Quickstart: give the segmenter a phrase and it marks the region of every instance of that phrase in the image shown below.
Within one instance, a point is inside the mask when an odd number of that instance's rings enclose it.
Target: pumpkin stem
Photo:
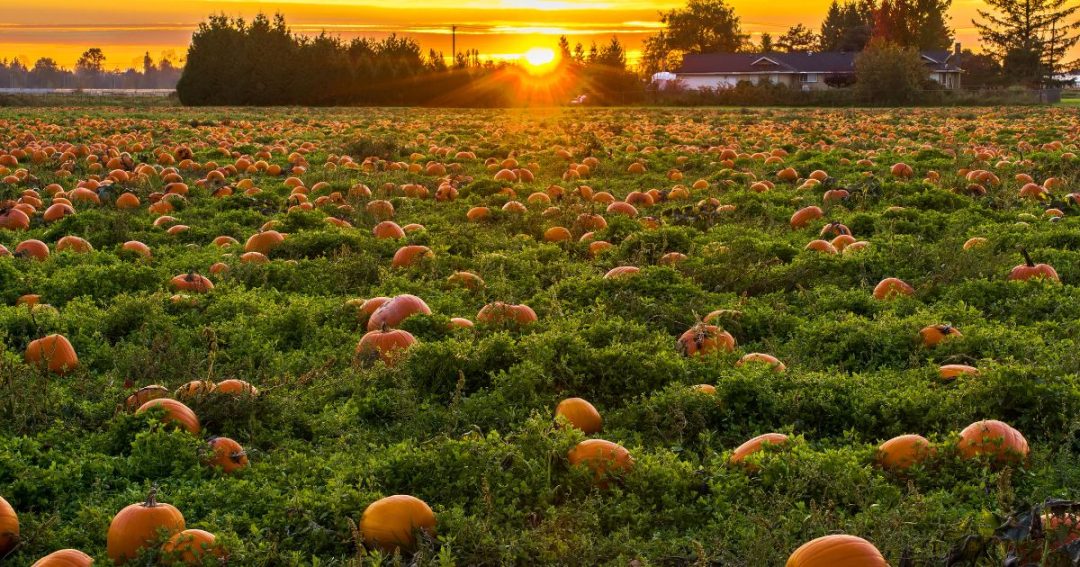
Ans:
[[[157,499],[156,501],[158,490],[158,485],[155,483],[151,488],[147,496],[147,498],[144,504],[144,507],[151,508],[158,506]]]
[[[230,459],[235,463],[239,464],[243,458],[247,455],[246,451],[238,451],[230,454]]]
[[[1035,264],[1027,251],[1025,247],[1021,246],[1020,251],[1023,256],[1026,263],[1028,267],[1034,267]]]
[[[380,332],[384,333],[388,332],[389,328],[389,327],[386,321],[383,321],[381,325]]]

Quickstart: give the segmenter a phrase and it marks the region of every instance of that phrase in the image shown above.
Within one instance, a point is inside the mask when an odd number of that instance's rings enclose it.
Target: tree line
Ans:
[[[17,59],[0,59],[0,88],[89,89],[170,89],[175,86],[182,71],[169,53],[162,54],[156,63],[147,51],[143,58],[141,70],[133,66],[123,71],[105,69],[106,56],[100,48],[89,48],[81,55],[73,69],[67,69],[59,65],[53,58],[45,57],[40,58],[30,66]]]
[[[215,14],[197,28],[188,51],[186,64],[177,85],[178,96],[185,105],[387,105],[502,106],[537,103],[560,103],[581,93],[599,102],[616,100],[627,86],[639,86],[638,78],[627,69],[625,50],[616,38],[606,46],[593,48],[587,54],[581,45],[572,53],[565,38],[559,43],[564,57],[548,81],[533,77],[515,62],[483,60],[476,50],[456,54],[449,60],[435,49],[424,52],[414,39],[392,35],[381,39],[357,38],[347,42],[325,33],[312,37],[292,33],[281,13],[272,18],[260,13],[252,21]]]
[[[819,29],[814,31],[801,24],[793,26],[778,37],[764,32],[756,43],[742,30],[740,18],[725,0],[690,0],[685,7],[660,13],[664,29],[644,42],[641,66],[646,75],[678,68],[683,55],[720,52],[799,52],[822,51],[861,52],[873,43],[920,51],[951,50],[954,34],[948,22],[948,11],[953,0],[833,0]],[[1080,19],[1076,18],[1080,5],[1073,0],[985,0],[988,9],[978,10],[979,19],[972,21],[979,33],[985,53],[977,54],[968,49],[961,52],[960,62],[965,71],[965,83],[970,86],[1002,86],[1009,85],[1042,86],[1054,84],[1054,76],[1080,64],[1068,61],[1066,55],[1080,40]]]

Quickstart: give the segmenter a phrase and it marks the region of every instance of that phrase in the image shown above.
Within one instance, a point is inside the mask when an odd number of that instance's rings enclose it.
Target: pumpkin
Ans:
[[[394,366],[408,348],[417,342],[414,336],[406,331],[390,329],[385,327],[384,328],[367,332],[358,343],[355,351],[357,356],[366,357],[377,355],[388,366]]]
[[[429,537],[435,537],[436,519],[432,510],[424,501],[409,495],[394,495],[379,499],[368,506],[361,517],[360,530],[366,543],[390,554],[399,549],[412,550],[416,544],[416,533],[421,530]]]
[[[602,420],[601,416],[594,406],[589,402],[581,398],[569,398],[563,400],[557,405],[555,413],[556,418],[561,417],[565,418],[570,425],[582,431],[587,435],[591,435],[600,431],[602,427]]]
[[[755,437],[745,442],[735,449],[729,460],[732,465],[745,464],[750,470],[756,470],[756,466],[751,463],[745,463],[746,458],[760,451],[767,445],[782,445],[787,443],[789,439],[787,435],[778,433],[767,433]]]
[[[830,242],[825,240],[817,239],[809,242],[805,248],[807,250],[820,252],[830,254],[836,254],[840,251]]]
[[[560,242],[572,240],[572,235],[568,229],[564,227],[553,227],[546,230],[543,236],[543,239],[548,242]]]
[[[495,302],[486,305],[479,311],[476,317],[476,322],[484,324],[504,324],[509,323],[517,325],[527,325],[537,321],[537,317],[534,311],[526,305],[516,305],[499,302]]]
[[[611,474],[628,472],[633,469],[634,461],[628,450],[620,445],[603,439],[589,439],[579,443],[568,452],[568,460],[571,466],[584,465],[592,471],[596,482],[602,488],[607,486],[606,477]]]
[[[273,229],[261,232],[257,233],[249,238],[245,244],[244,248],[245,252],[258,252],[262,254],[267,254],[283,242],[286,236]]]
[[[960,331],[951,326],[947,325],[933,325],[927,326],[920,330],[920,335],[924,346],[929,348],[935,346],[945,340],[951,338],[958,338],[963,336]]]
[[[402,294],[384,302],[370,314],[367,324],[367,331],[373,331],[385,328],[395,328],[407,318],[417,314],[430,315],[432,312],[426,303],[417,296],[409,294]],[[366,303],[360,309],[365,309]]]
[[[473,322],[468,319],[458,317],[450,318],[449,326],[451,329],[464,328],[473,328],[474,326]]]
[[[797,548],[789,557],[786,563],[786,567],[888,567],[888,563],[877,548],[869,542],[861,538],[850,535],[828,535],[810,541]]]
[[[914,288],[905,282],[897,278],[890,277],[882,280],[873,290],[873,297],[878,300],[884,300],[905,295],[909,296],[914,294]]]
[[[171,505],[157,502],[157,488],[153,487],[149,493],[145,502],[128,505],[114,516],[107,533],[107,554],[115,564],[121,565],[136,557],[142,549],[156,542],[159,537],[159,530],[165,530],[169,535],[185,530],[185,522],[182,513]]]
[[[50,255],[49,247],[42,241],[35,239],[30,239],[16,244],[14,255],[17,257],[32,259],[39,261],[45,261]]]
[[[620,266],[610,270],[605,274],[604,279],[616,279],[631,276],[640,273],[640,268],[633,266]]]
[[[902,178],[911,178],[914,174],[912,167],[906,164],[902,163],[898,163],[893,165],[890,169],[890,173],[895,177]]]
[[[928,440],[919,435],[909,434],[895,437],[883,443],[879,446],[876,459],[878,464],[886,469],[897,471],[906,469],[913,465],[922,461],[928,456],[932,454],[932,449]]]
[[[691,387],[693,391],[699,392],[711,395],[716,395],[717,391],[715,386],[711,384],[698,384]]]
[[[243,396],[257,396],[259,392],[256,388],[246,381],[238,379],[226,379],[212,386],[211,393],[224,395]]]
[[[151,249],[145,244],[139,241],[132,240],[126,242],[121,245],[121,250],[136,254],[147,260],[151,259]]]
[[[984,455],[991,457],[998,463],[1017,463],[1026,460],[1029,452],[1028,443],[1021,433],[1007,424],[997,420],[985,420],[971,424],[961,431],[958,446],[960,455],[966,459],[972,459]]]
[[[695,325],[681,335],[677,341],[677,348],[682,355],[689,356],[700,356],[722,351],[733,352],[736,346],[734,338],[727,332],[714,325],[700,323]]]
[[[215,556],[223,561],[228,556],[223,547],[216,544],[216,538],[213,534],[203,530],[195,529],[186,529],[172,535],[162,547],[163,563],[170,565],[178,561],[183,564],[192,565],[203,565],[205,557]]]
[[[171,279],[169,283],[174,290],[198,293],[206,293],[214,288],[214,284],[207,278],[194,272],[188,272],[190,273],[178,275]]]
[[[205,461],[208,466],[219,467],[227,474],[231,474],[239,470],[246,468],[249,464],[248,455],[242,446],[232,439],[225,437],[212,437],[208,443],[211,455]]]
[[[449,276],[447,280],[450,284],[461,285],[470,290],[474,291],[483,288],[485,284],[484,280],[478,275],[474,273],[466,271],[459,271]]]
[[[407,245],[397,250],[392,259],[392,266],[396,268],[413,266],[426,258],[434,258],[434,254],[431,249],[425,246],[417,245]]]
[[[215,385],[212,381],[193,380],[179,387],[174,394],[177,399],[184,400],[189,400],[198,398],[206,395],[214,389]]]
[[[1044,263],[1036,264],[1025,249],[1021,248],[1021,252],[1026,262],[1013,268],[1007,278],[1009,281],[1024,281],[1032,279],[1045,279],[1056,282],[1060,281],[1059,277],[1054,268],[1049,265]]]
[[[94,561],[92,557],[79,550],[73,549],[62,549],[54,552],[40,559],[33,564],[32,567],[91,567]]]
[[[963,250],[969,250],[981,246],[988,244],[988,239],[984,237],[972,237],[966,241],[963,245]]]
[[[736,366],[743,366],[749,363],[761,363],[769,365],[775,372],[780,373],[784,372],[787,369],[785,365],[773,355],[762,353],[750,353],[743,356],[736,362]]]
[[[790,220],[790,225],[792,229],[797,229],[805,227],[812,221],[822,218],[824,215],[822,209],[816,206],[808,206],[794,213]]]
[[[18,518],[14,509],[5,498],[0,497],[0,558],[2,558],[13,550],[19,542],[20,536],[20,527]]]
[[[978,375],[979,373],[978,369],[969,365],[955,364],[947,364],[939,367],[939,376],[946,381],[964,375]]]
[[[389,220],[378,223],[373,229],[373,234],[376,238],[383,239],[400,239],[405,237],[406,235],[405,231],[396,222]]]
[[[125,406],[128,411],[134,411],[150,400],[168,397],[169,392],[164,386],[158,385],[150,385],[139,389],[128,397],[125,402]]]
[[[156,398],[148,401],[138,408],[135,414],[141,414],[158,407],[162,408],[165,412],[163,421],[174,424],[183,429],[193,434],[198,434],[201,430],[201,426],[196,415],[190,408],[179,401],[167,398]]]
[[[13,208],[0,209],[0,229],[15,230],[25,230],[29,229],[30,223],[30,219],[28,215],[21,210]]]
[[[51,372],[62,375],[66,374],[78,367],[78,357],[70,342],[63,335],[53,334],[30,342],[24,354],[25,361],[29,364],[46,368]]]
[[[1033,525],[1030,535],[1031,541],[1018,541],[1016,546],[1021,565],[1042,565],[1043,550],[1045,548],[1052,552],[1057,551],[1080,538],[1080,517],[1072,513],[1058,513],[1044,512],[1039,518],[1039,530]]]

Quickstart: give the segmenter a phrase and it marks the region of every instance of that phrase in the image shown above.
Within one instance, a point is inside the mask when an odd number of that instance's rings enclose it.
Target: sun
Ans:
[[[556,61],[556,54],[553,49],[540,47],[535,47],[526,51],[522,56],[524,62],[527,70],[531,73],[536,74],[546,73],[554,68]]]

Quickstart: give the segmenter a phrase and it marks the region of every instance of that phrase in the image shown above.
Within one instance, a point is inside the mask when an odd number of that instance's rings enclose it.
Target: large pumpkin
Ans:
[[[888,567],[888,564],[878,549],[869,542],[859,537],[848,535],[829,535],[815,539],[804,544],[794,551],[786,562],[786,567]]]
[[[429,315],[433,312],[422,299],[414,295],[404,294],[395,297],[384,303],[373,312],[368,319],[367,330],[372,331],[379,330],[384,327],[393,328],[397,326],[409,317],[418,314]],[[367,306],[366,302],[361,309]]]
[[[40,559],[31,566],[34,567],[91,567],[94,561],[92,557],[81,551],[74,549],[63,549],[52,553]]]
[[[1010,463],[1021,462],[1027,458],[1029,451],[1028,443],[1021,433],[1007,424],[997,420],[984,420],[972,424],[961,431],[958,446],[960,454],[963,458],[970,459],[983,455],[991,456],[999,463]]]
[[[176,400],[165,398],[158,398],[148,401],[138,408],[135,414],[141,414],[154,408],[161,407],[165,412],[164,421],[172,423],[189,432],[197,435],[201,430],[201,426],[195,413],[186,405]]]
[[[244,248],[245,252],[258,252],[266,255],[284,241],[284,235],[274,230],[268,230],[256,234],[250,237],[245,244]]]
[[[63,375],[78,367],[78,357],[70,342],[63,335],[53,334],[30,342],[24,354],[25,361],[32,365],[45,367],[51,372]]]
[[[606,483],[605,477],[612,473],[622,473],[630,471],[633,467],[634,461],[629,452],[621,445],[601,439],[589,439],[579,443],[568,452],[568,460],[571,466],[584,465],[592,471],[599,486],[604,487]]]
[[[501,324],[510,323],[518,325],[527,325],[537,321],[537,317],[534,311],[526,305],[517,305],[500,302],[495,302],[486,305],[478,312],[476,319],[478,323],[487,324]]]
[[[1007,278],[1009,281],[1023,281],[1033,279],[1045,279],[1056,282],[1060,281],[1059,277],[1054,268],[1047,264],[1043,263],[1036,264],[1025,249],[1020,249],[1026,263],[1017,266],[1013,268]]]
[[[159,529],[171,534],[185,530],[185,521],[179,510],[168,504],[156,502],[157,490],[155,486],[150,492],[145,502],[132,504],[121,510],[112,520],[107,535],[107,554],[118,566],[136,557],[143,548],[156,542],[159,537]]]
[[[187,291],[197,293],[206,293],[214,288],[214,284],[207,278],[194,272],[188,272],[190,273],[178,275],[170,280],[170,285],[174,290],[181,291]]]
[[[410,245],[399,248],[392,259],[392,266],[396,268],[413,266],[426,258],[434,258],[434,254],[431,249],[425,246],[417,245]]]
[[[216,544],[216,537],[212,533],[198,529],[186,529],[172,535],[162,547],[163,559],[164,564],[173,564],[177,562],[189,565],[203,565],[205,558],[212,556],[221,559],[227,558],[227,553],[222,546]]]
[[[231,474],[248,466],[249,462],[247,453],[241,445],[232,439],[225,437],[214,437],[209,440],[210,454],[206,460],[207,465],[221,468],[227,474]]]
[[[877,461],[883,468],[896,471],[907,469],[911,466],[922,461],[932,453],[932,448],[928,440],[920,435],[909,434],[895,437],[881,444],[877,454]]]
[[[589,402],[581,398],[568,398],[560,402],[557,406],[555,413],[556,417],[562,416],[574,427],[589,435],[599,432],[602,427],[602,420],[601,416],[594,406]]]
[[[125,406],[128,411],[135,411],[147,402],[154,399],[169,397],[169,390],[160,385],[150,385],[141,388],[129,396],[125,402]]]
[[[873,297],[878,300],[884,300],[889,299],[903,295],[909,296],[914,294],[914,288],[905,282],[897,278],[890,277],[882,280],[873,290]]]
[[[414,336],[406,331],[383,328],[383,329],[370,331],[363,336],[356,347],[356,355],[363,357],[368,357],[376,355],[388,366],[393,366],[400,360],[409,347],[417,342]]]
[[[390,553],[400,548],[407,551],[414,549],[416,542],[416,533],[421,530],[431,537],[435,536],[436,521],[434,513],[426,503],[419,499],[409,495],[393,495],[378,500],[372,503],[365,509],[360,522],[360,530],[366,543]]]
[[[249,396],[253,397],[259,394],[258,389],[246,381],[238,379],[227,379],[212,385],[211,393],[224,395],[241,396]]]
[[[0,559],[14,549],[19,542],[20,534],[20,527],[18,518],[16,513],[12,506],[2,497],[0,497]]]
[[[699,323],[680,335],[677,342],[677,348],[684,356],[699,356],[721,351],[732,352],[735,348],[735,339],[727,332],[714,325]]]
[[[963,336],[957,328],[947,325],[930,325],[920,330],[920,334],[924,346],[929,347],[935,346],[945,340],[951,338],[958,338]]]

